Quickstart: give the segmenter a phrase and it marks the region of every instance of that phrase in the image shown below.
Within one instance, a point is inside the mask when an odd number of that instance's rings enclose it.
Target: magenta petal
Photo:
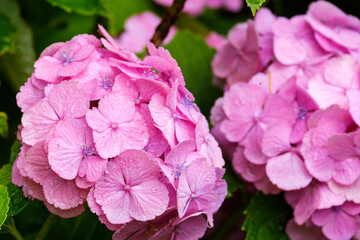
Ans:
[[[326,240],[321,231],[321,229],[315,226],[306,226],[306,224],[300,225],[298,225],[292,218],[287,224],[286,228],[286,232],[290,238],[290,239],[295,240]]]
[[[271,157],[277,156],[277,155],[290,150],[290,145],[289,141],[291,132],[291,126],[282,124],[275,124],[267,129],[264,133],[264,134],[261,145],[262,149],[262,151],[266,156]]]
[[[48,162],[47,154],[44,148],[44,142],[38,142],[26,152],[26,153],[23,160],[23,166],[24,170],[27,174],[27,176],[37,183],[43,184],[47,177],[52,175],[54,174],[52,170],[51,171],[50,166]]]
[[[343,160],[349,158],[354,157],[357,155],[355,145],[354,147],[353,138],[348,134],[335,134],[328,139],[327,146],[328,152],[330,156],[337,160]]]
[[[202,215],[189,218],[177,225],[177,229],[180,231],[175,231],[174,236],[173,234],[174,239],[179,240],[194,240],[199,239],[204,235],[207,228],[207,226],[205,218]]]
[[[289,152],[282,155],[269,159],[266,166],[266,172],[270,180],[281,189],[289,191],[290,190],[294,190],[306,187],[311,181],[312,177],[307,170],[303,161],[296,153]]]
[[[58,176],[54,172],[54,174],[48,177],[42,184],[44,189],[44,193],[47,201],[51,204],[58,208],[63,209],[67,209],[76,207],[84,202],[87,194],[86,190],[79,189],[73,181],[64,180]]]
[[[331,239],[349,239],[355,234],[356,230],[356,220],[352,217],[348,215],[340,210],[336,211],[331,209],[326,209],[324,210],[319,210],[314,213],[312,217],[312,221],[318,226],[322,226],[322,230],[325,236]]]
[[[236,54],[236,50],[230,43],[226,43],[214,57],[211,64],[214,74],[219,77],[224,78],[228,77],[236,68],[239,62],[239,59]]]
[[[55,214],[63,218],[71,218],[80,215],[85,209],[83,205],[80,205],[74,208],[67,209],[65,210],[58,208],[57,208],[52,205],[45,202],[45,205],[46,207],[50,212]]]
[[[347,199],[345,200],[356,202],[354,203],[360,204],[360,196],[359,192],[360,186],[360,178],[358,178],[355,182],[349,185],[345,185],[339,184],[333,181],[330,181],[328,184],[330,189],[335,193],[345,197]]]
[[[305,164],[309,172],[316,178],[321,181],[328,181],[330,180],[332,176],[332,172],[334,168],[334,161],[328,154],[326,149],[312,147],[303,153],[304,161],[305,159]]]
[[[355,157],[351,158],[349,158],[345,160],[341,161],[335,161],[334,164],[334,169],[333,176],[332,178],[338,183],[342,184],[347,185],[351,184],[356,181],[356,180],[360,175],[360,162],[359,158]]]

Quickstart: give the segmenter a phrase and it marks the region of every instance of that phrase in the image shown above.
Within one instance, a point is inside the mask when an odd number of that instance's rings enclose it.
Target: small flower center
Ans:
[[[157,79],[159,77],[158,73],[155,69],[151,68],[151,69],[144,70],[141,75],[142,77],[150,79]]]
[[[340,207],[338,206],[333,206],[332,209],[334,211],[339,211],[340,209]]]
[[[116,130],[118,126],[117,125],[116,123],[112,123],[111,126],[112,129],[115,130]]]
[[[112,87],[113,86],[113,82],[108,75],[104,75],[103,77],[102,75],[101,82],[98,83],[98,85],[103,87],[106,90]]]
[[[303,120],[307,119],[306,118],[307,112],[307,110],[301,107],[298,108],[298,113],[297,118],[299,118]]]
[[[127,191],[130,190],[131,187],[130,186],[126,184],[123,189]]]
[[[73,58],[75,54],[75,52],[72,52],[71,48],[68,52],[66,51],[62,51],[64,52],[60,53],[62,61],[64,62],[63,65],[65,66],[70,63],[74,60]]]
[[[181,165],[176,167],[175,165],[174,170],[175,179],[179,178],[183,170],[186,169],[187,165],[186,167],[184,163],[182,164]]]
[[[83,153],[83,158],[89,157],[90,156],[94,154],[94,148],[90,145],[91,146],[84,145],[82,146],[81,146]]]
[[[196,198],[195,197],[195,193],[192,193],[191,196],[192,199]]]
[[[187,94],[186,96],[181,99],[181,103],[188,108],[190,108],[194,106],[195,104],[189,97]]]

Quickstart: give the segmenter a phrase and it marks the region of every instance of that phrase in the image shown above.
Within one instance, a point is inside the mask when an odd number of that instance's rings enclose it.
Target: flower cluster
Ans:
[[[197,16],[199,15],[207,8],[215,9],[224,8],[232,12],[237,12],[241,10],[243,6],[243,0],[187,0],[185,3],[183,11],[193,16]],[[161,5],[169,7],[173,2],[175,0],[153,0],[157,3]]]
[[[310,4],[307,14],[290,18],[276,17],[267,9],[261,9],[257,14],[254,21],[238,24],[230,30],[226,42],[222,43],[212,62],[214,75],[227,80],[223,97],[217,100],[212,110],[211,122],[215,126],[213,132],[222,147],[225,156],[229,157],[236,172],[245,180],[253,183],[256,188],[267,194],[276,194],[284,190],[286,199],[294,210],[294,219],[287,224],[287,232],[291,239],[358,239],[360,235],[360,106],[360,20],[344,13],[333,5],[325,1],[318,1]]]
[[[227,192],[226,182],[222,179],[224,172],[224,161],[218,144],[210,133],[207,121],[194,102],[194,97],[185,87],[185,83],[180,68],[167,50],[148,44],[149,55],[142,60],[137,58],[135,54],[126,50],[112,38],[103,27],[99,26],[100,32],[104,37],[99,40],[94,36],[85,34],[76,36],[68,42],[55,43],[44,50],[34,66],[35,70],[17,96],[17,102],[23,113],[22,122],[18,136],[22,144],[21,151],[14,164],[12,175],[12,182],[22,188],[25,196],[43,201],[50,211],[63,217],[72,217],[80,214],[84,209],[83,205],[86,200],[89,207],[110,230],[117,230],[114,239],[126,239],[131,235],[133,239],[157,239],[161,236],[167,239],[198,239],[203,235],[208,225],[213,227],[213,213],[218,210]]]
[[[153,13],[148,11],[133,15],[126,20],[125,25],[125,29],[123,33],[115,40],[119,42],[120,45],[129,50],[134,52],[139,53],[143,52],[147,44],[151,39],[155,32],[156,28],[161,21],[160,17]],[[168,35],[166,37],[163,42],[165,44],[169,43],[173,38],[177,31],[176,27],[172,26],[169,31]]]

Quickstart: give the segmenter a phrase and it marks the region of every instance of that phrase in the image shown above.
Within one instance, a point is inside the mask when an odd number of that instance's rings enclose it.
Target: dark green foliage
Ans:
[[[247,230],[246,240],[287,240],[288,238],[285,232],[285,228],[287,223],[292,216],[292,210],[290,206],[286,202],[283,195],[265,195],[259,192],[257,192],[252,199],[249,205],[245,211],[247,217],[243,226],[243,230]]]

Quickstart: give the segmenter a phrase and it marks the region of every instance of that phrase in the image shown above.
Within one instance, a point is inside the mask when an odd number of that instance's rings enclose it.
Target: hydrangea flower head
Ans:
[[[294,210],[294,218],[288,223],[286,231],[291,239],[356,239],[360,228],[358,212],[360,205],[359,189],[360,185],[359,115],[360,79],[359,70],[360,22],[358,18],[346,14],[327,1],[317,1],[310,4],[308,12],[288,19],[284,17],[276,17],[268,10],[263,8],[257,14],[252,34],[248,35],[251,24],[240,23],[230,30],[226,44],[219,48],[212,62],[214,75],[226,79],[224,97],[217,100],[212,110],[211,120],[215,126],[212,131],[232,163],[235,171],[246,181],[253,183],[255,188],[266,194],[277,194],[284,191],[286,200]],[[239,58],[239,50],[252,49],[246,56],[253,61]],[[237,44],[248,43],[241,48]],[[237,65],[241,60],[243,64]]]
[[[116,231],[114,238],[122,239],[136,227],[139,236],[151,229],[151,235],[155,240],[159,236],[181,239],[197,239],[203,236],[207,228],[206,215],[212,227],[212,217],[224,200],[227,190],[226,182],[222,179],[224,162],[219,146],[210,133],[206,120],[194,102],[194,96],[185,88],[185,81],[180,68],[167,50],[148,44],[149,54],[142,60],[109,35],[103,27],[99,26],[100,33],[105,37],[99,40],[95,36],[83,34],[75,37],[67,42],[54,44],[45,49],[35,64],[35,70],[17,96],[18,104],[23,113],[22,124],[19,128],[18,136],[22,144],[21,151],[14,164],[12,175],[12,182],[23,189],[24,196],[42,201],[50,211],[62,217],[75,217],[83,212],[85,201],[89,207],[110,230]],[[185,189],[188,184],[196,196],[191,199],[192,193]],[[207,171],[200,176],[196,177],[198,169]],[[149,228],[155,224],[159,228]]]

